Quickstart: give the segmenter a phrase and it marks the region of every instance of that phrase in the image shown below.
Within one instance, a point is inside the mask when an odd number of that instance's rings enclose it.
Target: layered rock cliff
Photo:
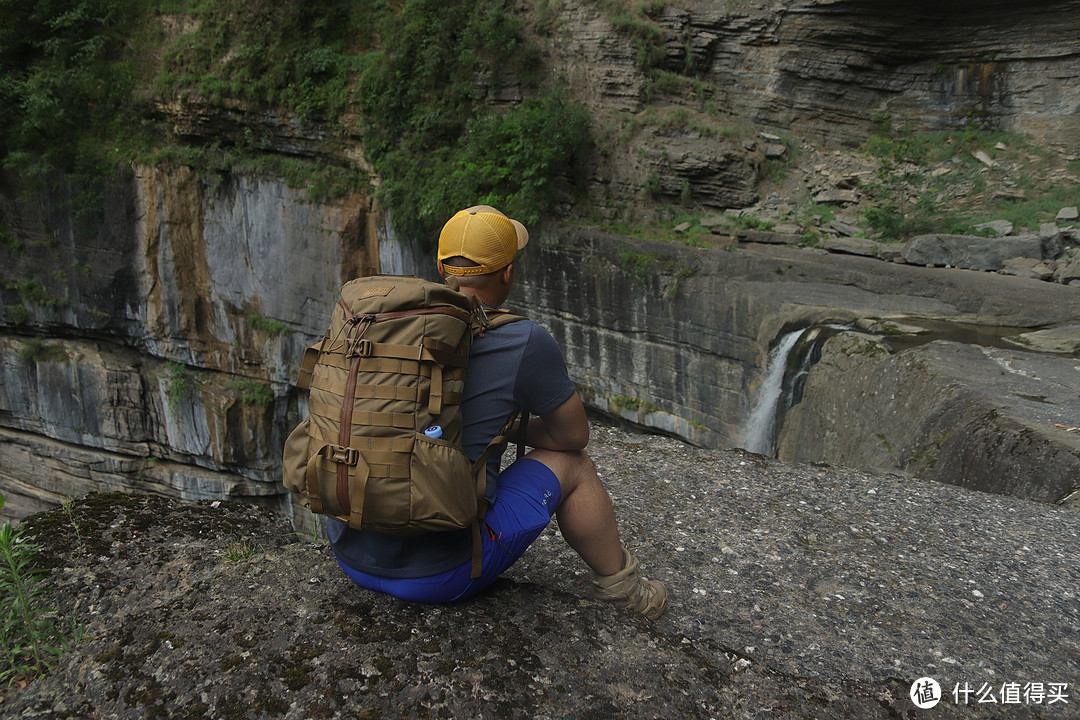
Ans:
[[[602,121],[630,133],[629,151],[602,157],[594,171],[592,194],[614,205],[635,203],[635,197],[651,178],[660,194],[676,200],[687,194],[696,203],[719,208],[744,207],[755,194],[759,170],[768,158],[767,142],[746,147],[723,139],[745,125],[783,132],[794,144],[859,147],[885,118],[897,126],[929,131],[962,128],[973,119],[1041,141],[1076,146],[1080,132],[1073,118],[1080,105],[1080,58],[1073,39],[1080,24],[1080,2],[976,3],[965,0],[908,3],[890,8],[871,0],[748,0],[739,2],[695,2],[663,4],[651,17],[662,29],[663,69],[682,80],[662,83],[641,70],[640,46],[619,41],[602,9],[587,3],[565,3],[555,39],[545,48],[553,73],[565,76]],[[694,119],[673,122],[665,108],[684,118],[688,113]]]
[[[4,275],[0,367],[0,482],[9,499],[5,512],[21,516],[69,496],[101,489],[145,489],[187,499],[236,497],[288,509],[277,478],[282,437],[306,408],[291,384],[302,349],[320,335],[337,286],[352,276],[377,271],[432,275],[422,238],[401,237],[368,192],[319,201],[271,173],[225,172],[198,175],[188,166],[124,164],[102,188],[82,186],[74,177],[28,188],[6,177],[0,205]],[[660,29],[662,57],[642,64],[638,46],[603,8],[587,3],[563,2],[539,39],[543,68],[593,111],[596,152],[584,183],[556,204],[566,218],[617,217],[638,205],[663,216],[663,202],[677,200],[710,212],[752,206],[770,184],[762,178],[770,160],[792,157],[800,146],[857,146],[886,116],[920,130],[946,129],[970,116],[1047,143],[1076,143],[1078,57],[1071,42],[1080,12],[1078,2],[1026,4],[916,3],[901,14],[868,2],[670,3],[648,18]],[[1076,288],[1056,283],[912,266],[803,248],[761,245],[764,236],[731,237],[705,248],[644,241],[553,220],[534,228],[513,302],[554,332],[588,401],[600,410],[713,447],[740,445],[770,349],[788,329],[826,322],[853,323],[885,333],[898,315],[1024,329],[1080,324]],[[172,124],[173,139],[196,145],[259,135],[265,154],[340,161],[369,172],[359,134],[339,136],[281,111],[199,99],[155,106]],[[509,77],[497,102],[513,102],[522,89]],[[88,193],[101,192],[93,208],[78,204]],[[834,202],[849,204],[858,194],[847,188]],[[1054,168],[1061,183],[1076,182],[1065,168]]]

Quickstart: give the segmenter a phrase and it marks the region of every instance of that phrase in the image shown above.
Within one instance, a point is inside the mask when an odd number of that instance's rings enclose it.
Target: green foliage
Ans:
[[[52,610],[42,606],[43,589],[39,584],[47,571],[37,565],[40,548],[25,537],[23,529],[15,530],[10,521],[5,521],[0,529],[0,682],[11,684],[18,680],[29,679],[49,671],[57,658],[70,646],[67,638],[57,629]],[[0,494],[0,508],[5,498]]]
[[[775,226],[775,222],[771,221],[763,220],[754,217],[750,215],[739,215],[734,217],[733,222],[738,228],[750,230],[770,230]]]
[[[224,100],[239,100],[261,105],[284,106],[303,120],[335,120],[349,107],[351,78],[360,69],[356,50],[369,49],[375,40],[369,20],[382,4],[371,1],[332,0],[318,3],[281,2],[277,3],[222,0],[215,2],[188,2],[188,12],[199,20],[195,30],[180,35],[166,50],[160,75],[155,79],[155,91],[161,95],[189,100],[201,99],[218,105]]]
[[[32,280],[27,280],[21,283],[8,282],[6,286],[8,289],[16,291],[24,301],[45,307],[52,308],[63,302],[55,298],[50,295],[47,290]]]
[[[10,314],[13,323],[17,326],[25,325],[29,320],[31,316],[31,311],[23,304],[5,306],[5,308]]]
[[[665,56],[664,33],[658,24],[649,17],[650,13],[657,13],[663,6],[663,2],[639,2],[630,7],[618,0],[606,0],[602,4],[606,11],[608,18],[617,31],[630,37],[637,47],[639,67],[644,70],[658,66]]]
[[[612,396],[611,401],[615,408],[620,411],[630,410],[631,411],[648,413],[655,412],[658,408],[650,403],[637,398],[621,395]]]
[[[101,180],[120,161],[191,165],[209,182],[236,171],[276,175],[320,201],[362,189],[367,178],[362,168],[281,156],[252,132],[223,133],[212,145],[181,145],[144,103],[151,95],[159,101],[291,110],[299,120],[320,121],[342,136],[362,130],[365,152],[383,180],[381,201],[401,231],[423,237],[461,207],[486,201],[531,223],[549,208],[552,179],[572,176],[579,155],[589,148],[589,118],[584,109],[554,92],[536,92],[539,47],[522,39],[522,22],[503,0],[473,2],[349,0],[310,3],[257,0],[175,0],[153,3],[137,0],[0,0],[0,162],[28,178],[63,178],[74,194],[75,207],[99,211]],[[484,101],[511,74],[524,82],[528,101],[498,108]],[[180,15],[189,23],[180,33],[165,37],[159,12]],[[159,66],[148,60],[164,48]]]
[[[81,532],[81,528],[76,513],[74,498],[66,497],[61,504],[61,509],[67,517],[71,526],[74,531],[79,552],[82,553],[85,548]]]
[[[25,340],[19,352],[19,357],[24,363],[37,362],[67,362],[70,358],[69,353],[60,345],[46,342],[44,338],[37,337]]]
[[[973,155],[979,151],[992,158],[1003,153],[999,148],[1012,144],[1023,145],[1021,139],[1001,133],[987,131],[976,122],[959,131],[923,134],[895,128],[890,121],[878,123],[878,132],[865,143],[864,150],[881,161],[876,182],[865,188],[872,202],[864,212],[867,225],[885,240],[901,240],[914,235],[942,228],[968,233],[973,223],[956,213],[946,213],[941,208],[942,201],[958,188],[966,187],[965,194],[976,194],[985,188],[985,167]],[[944,166],[950,170],[940,175],[929,172],[929,168]]]
[[[183,364],[175,361],[169,360],[167,364],[168,383],[166,387],[166,395],[173,406],[177,405],[185,399],[191,388],[193,380],[191,370]]]
[[[933,133],[917,133],[907,129],[897,129],[889,122],[876,123],[876,132],[864,143],[864,150],[876,158],[895,163],[907,163],[919,166],[943,163],[951,160],[973,164],[972,154],[980,150],[992,156],[1001,153],[997,148],[998,143],[1016,142],[1016,138],[1005,133],[986,130],[980,123],[972,123],[962,130]]]
[[[25,246],[24,242],[13,234],[4,226],[0,224],[0,244],[5,245],[15,252],[20,253],[24,250]]]
[[[77,207],[92,207],[96,198],[96,182],[109,168],[109,158],[104,149],[110,138],[133,134],[142,125],[133,96],[133,67],[121,57],[136,18],[141,17],[143,4],[134,0],[7,0],[0,7],[0,164],[26,179],[46,178],[59,172],[76,181]]]
[[[253,314],[248,317],[248,322],[249,326],[258,331],[263,332],[273,337],[277,337],[285,334],[288,330],[288,326],[284,323],[277,320],[265,318],[257,314]]]
[[[632,252],[622,252],[619,257],[619,267],[625,272],[635,277],[644,278],[648,276],[655,259],[652,255]]]
[[[235,563],[251,559],[255,555],[256,547],[253,541],[247,538],[243,538],[230,543],[225,549],[224,555],[226,562]]]
[[[265,383],[251,379],[233,381],[229,386],[240,393],[242,401],[247,404],[269,405],[273,403],[274,399],[274,395],[272,387]]]
[[[559,92],[548,92],[501,111],[490,110],[474,114],[449,145],[439,145],[426,129],[402,141],[401,147],[390,150],[380,159],[378,166],[384,178],[383,193],[394,219],[395,226],[422,238],[427,237],[456,210],[475,204],[490,204],[527,224],[537,221],[550,204],[552,181],[559,177],[572,177],[576,169],[576,161],[589,146],[589,116],[582,106],[567,100]],[[420,143],[429,150],[421,154],[411,142]]]
[[[1018,227],[1038,228],[1040,224],[1053,221],[1058,211],[1064,207],[1076,205],[1080,194],[1080,188],[1075,184],[1054,184],[1049,187],[1041,185],[1037,176],[1032,175],[1022,178],[1018,185],[1027,199],[1021,202],[1005,200],[999,200],[991,205],[992,217],[1008,220]]]
[[[524,70],[522,62],[535,59],[521,37],[521,22],[499,2],[457,3],[416,0],[384,16],[379,34],[394,40],[386,49],[368,54],[360,80],[359,103],[366,120],[364,142],[383,181],[383,204],[389,208],[396,228],[425,239],[457,209],[479,203],[491,204],[527,223],[537,220],[550,203],[550,184],[553,178],[572,172],[577,158],[589,145],[587,112],[552,90],[501,110],[482,103],[500,79],[502,68]]]

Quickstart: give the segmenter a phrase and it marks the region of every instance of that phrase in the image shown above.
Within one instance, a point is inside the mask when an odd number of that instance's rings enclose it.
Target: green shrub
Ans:
[[[397,229],[426,241],[455,210],[483,201],[526,222],[534,222],[550,205],[552,179],[572,174],[578,157],[589,145],[588,112],[558,91],[548,91],[503,109],[482,102],[507,69],[522,74],[535,59],[535,48],[522,40],[522,22],[500,2],[486,0],[476,3],[417,0],[381,16],[380,35],[395,40],[384,49],[364,56],[359,86],[359,105],[365,120],[365,151],[369,153],[383,182],[381,198]]]
[[[251,379],[243,379],[230,383],[230,387],[240,393],[242,401],[247,404],[269,405],[273,403],[274,399],[274,395],[272,387],[265,383]]]
[[[16,530],[8,520],[0,528],[0,681],[10,685],[19,680],[27,680],[47,672],[52,668],[56,660],[69,646],[69,640],[57,629],[53,610],[42,606],[44,590],[39,584],[47,572],[37,564],[40,547],[26,539],[23,529]],[[6,499],[0,493],[0,509]]]
[[[31,311],[23,304],[4,306],[9,311],[13,323],[17,326],[25,325],[29,320],[31,316]]]
[[[15,290],[24,301],[45,307],[52,308],[62,303],[62,301],[50,295],[47,290],[32,280],[27,280],[20,283],[8,283],[6,288]]]
[[[170,360],[167,364],[168,383],[166,387],[166,396],[174,406],[178,404],[185,399],[191,388],[192,382],[192,373],[184,364]]]
[[[20,359],[25,363],[36,362],[66,362],[70,360],[70,356],[67,350],[61,345],[47,342],[44,338],[37,337],[25,340],[19,352]]]
[[[619,267],[625,272],[635,277],[644,278],[648,276],[649,272],[653,265],[655,258],[651,255],[632,252],[622,252],[619,257]]]
[[[144,125],[138,101],[133,100],[134,68],[122,58],[136,22],[146,14],[142,4],[136,0],[47,0],[31,3],[0,3],[0,158],[4,167],[28,180],[64,176],[75,192],[75,209],[96,209],[100,202],[99,183],[112,166],[106,150],[114,138],[135,135]]]
[[[249,326],[258,331],[263,332],[273,337],[277,337],[285,334],[288,330],[287,325],[280,321],[263,317],[257,314],[253,314],[248,317],[248,322]]]

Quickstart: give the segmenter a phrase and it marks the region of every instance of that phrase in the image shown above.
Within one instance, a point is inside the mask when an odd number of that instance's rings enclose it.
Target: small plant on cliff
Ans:
[[[623,395],[616,395],[611,398],[612,405],[619,411],[629,411],[649,413],[654,412],[659,409],[647,401]]]
[[[253,379],[237,380],[230,384],[230,388],[240,392],[242,401],[247,404],[269,405],[273,403],[274,399],[274,394],[271,386]]]
[[[60,345],[46,342],[43,338],[30,338],[24,342],[19,352],[19,358],[24,362],[67,362],[70,358],[68,352]]]
[[[61,508],[64,513],[67,517],[74,531],[79,553],[82,554],[85,549],[81,531],[81,526],[76,515],[75,500],[71,497],[67,497],[62,501]]]
[[[248,317],[248,324],[254,329],[275,337],[283,335],[288,331],[287,325],[280,321],[266,318],[257,314],[253,314]]]
[[[623,252],[619,258],[619,267],[625,272],[635,277],[644,278],[648,276],[655,259],[652,255],[632,252]]]
[[[191,387],[192,379],[192,373],[184,364],[170,360],[167,364],[167,370],[169,378],[166,390],[166,395],[170,402],[175,406],[185,398]]]
[[[26,302],[50,308],[54,307],[59,304],[63,304],[62,301],[50,295],[47,290],[32,280],[28,280],[21,283],[7,283],[7,288],[18,292],[19,296]]]
[[[36,565],[40,548],[26,539],[22,529],[17,530],[6,520],[0,530],[0,654],[0,681],[9,684],[30,679],[51,669],[55,661],[69,646],[68,640],[56,627],[52,610],[42,607],[43,588],[38,585],[47,571]],[[0,508],[4,503],[4,497],[0,494]]]

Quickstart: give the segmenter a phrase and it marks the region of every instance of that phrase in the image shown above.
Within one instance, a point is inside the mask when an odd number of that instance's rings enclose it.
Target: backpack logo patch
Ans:
[[[376,296],[386,296],[394,289],[393,286],[372,286],[374,287],[365,288],[360,295],[360,299],[365,299]]]

